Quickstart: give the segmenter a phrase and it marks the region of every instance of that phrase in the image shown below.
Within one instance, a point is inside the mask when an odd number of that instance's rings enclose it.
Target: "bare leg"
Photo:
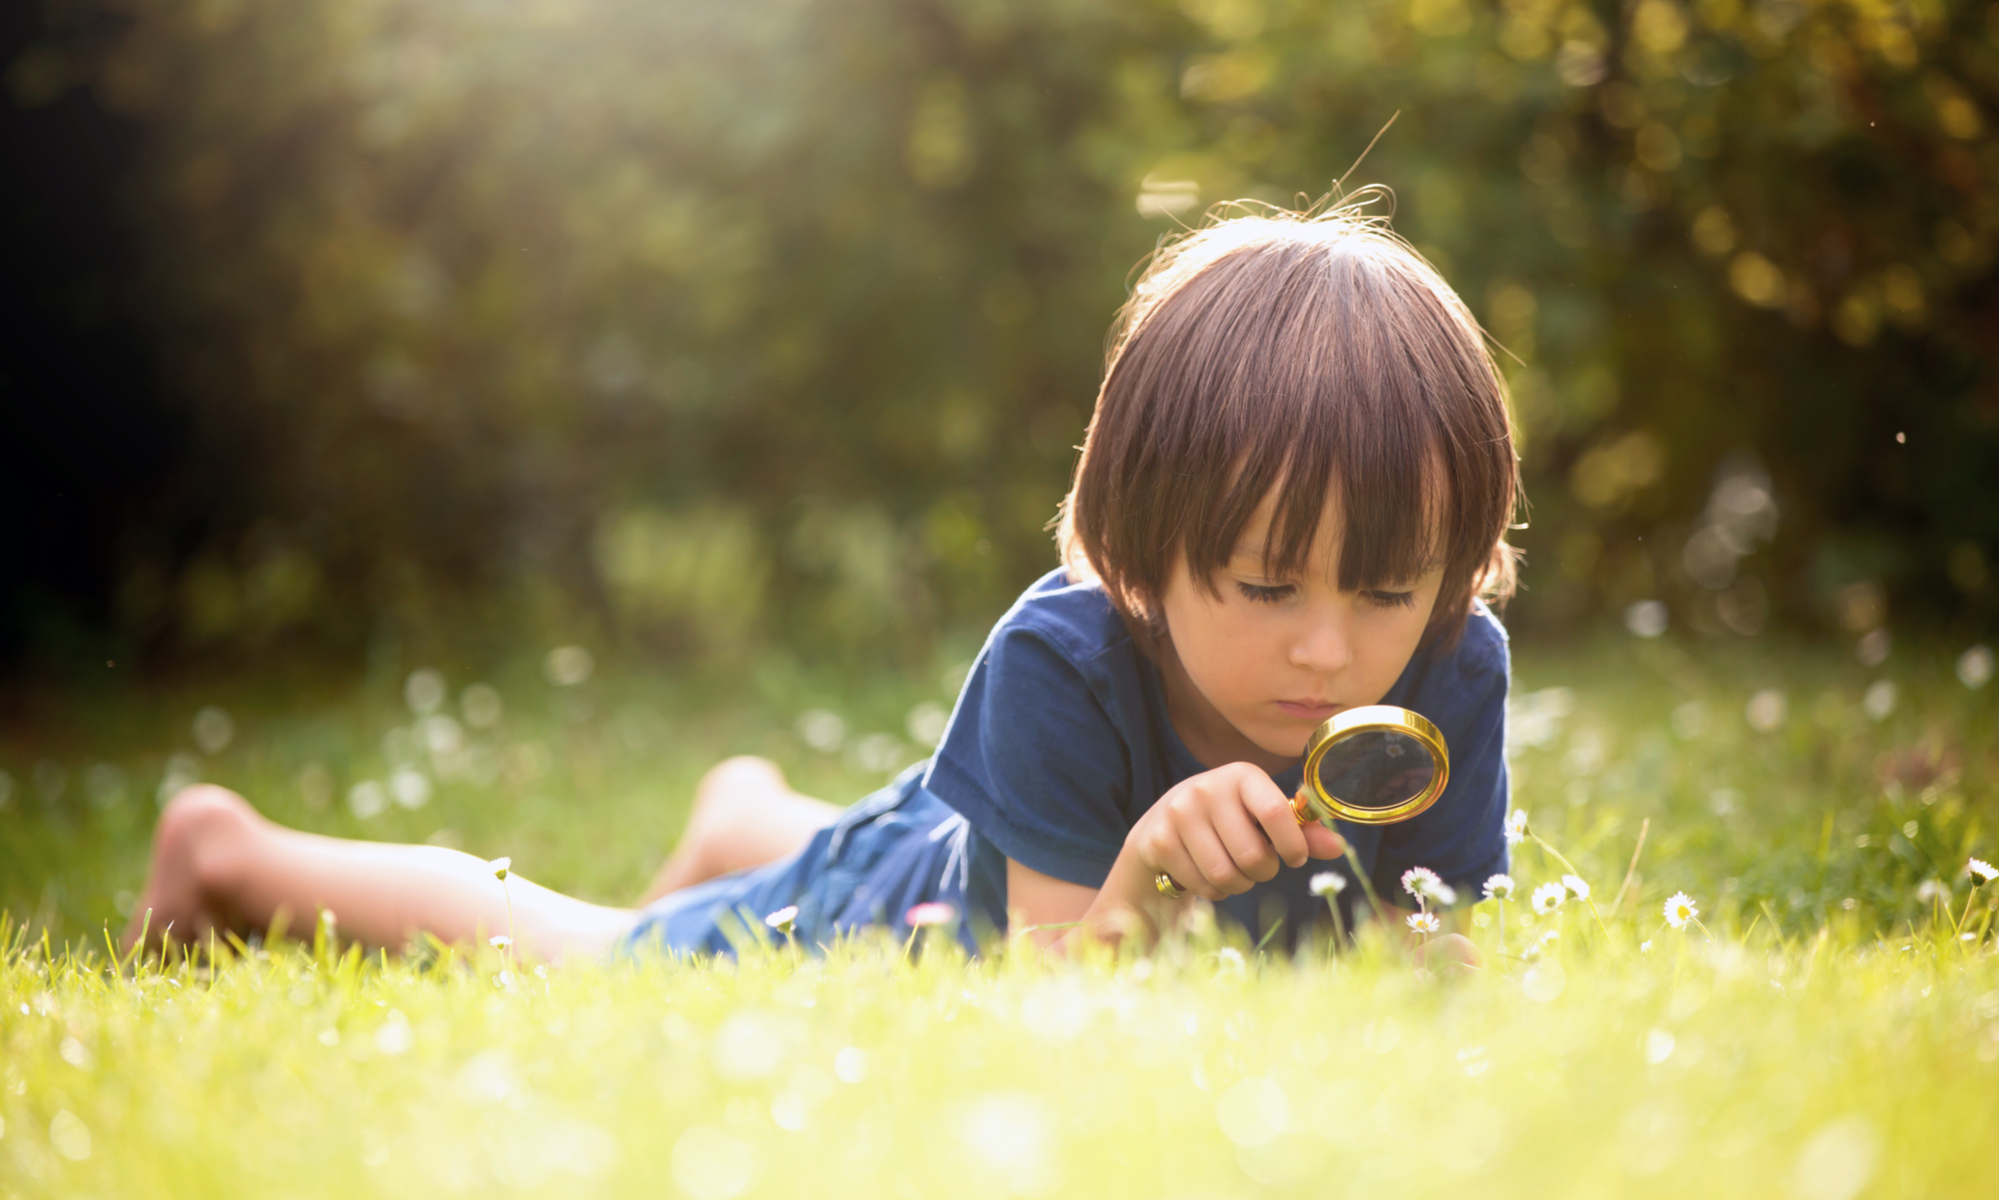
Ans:
[[[439,847],[351,841],[293,831],[264,819],[239,795],[219,787],[200,784],[182,791],[168,805],[156,830],[151,871],[124,942],[130,946],[149,919],[148,940],[157,944],[169,923],[178,942],[198,941],[210,932],[265,929],[281,911],[298,927],[330,909],[342,934],[371,945],[399,947],[420,931],[451,943],[469,944],[511,930],[517,948],[530,958],[555,961],[569,955],[596,956],[635,923],[634,912],[575,900],[510,873],[505,891],[483,859]]]
[[[692,814],[680,841],[639,901],[642,906],[666,894],[727,873],[775,861],[795,852],[841,813],[838,806],[791,791],[779,767],[765,759],[748,756],[726,759],[708,772],[696,787]]]

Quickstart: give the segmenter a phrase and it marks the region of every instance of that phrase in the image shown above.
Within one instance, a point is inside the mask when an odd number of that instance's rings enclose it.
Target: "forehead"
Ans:
[[[1261,559],[1279,552],[1284,537],[1274,537],[1273,523],[1280,520],[1281,498],[1284,490],[1282,486],[1272,488],[1248,516],[1230,551],[1232,559],[1247,558]],[[1337,488],[1329,488],[1326,493],[1308,551],[1314,559],[1337,552],[1345,528]]]

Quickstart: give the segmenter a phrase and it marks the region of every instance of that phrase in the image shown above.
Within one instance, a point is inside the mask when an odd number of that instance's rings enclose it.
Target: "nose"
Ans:
[[[1352,644],[1346,616],[1336,607],[1316,607],[1303,615],[1303,622],[1293,639],[1289,655],[1291,665],[1322,674],[1334,674],[1344,669],[1352,660]]]

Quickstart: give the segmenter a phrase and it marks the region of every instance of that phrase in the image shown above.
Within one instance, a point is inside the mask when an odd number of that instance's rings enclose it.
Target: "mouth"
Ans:
[[[1324,721],[1341,711],[1345,706],[1337,703],[1306,700],[1287,700],[1275,702],[1275,707],[1286,716],[1294,719],[1316,723]]]

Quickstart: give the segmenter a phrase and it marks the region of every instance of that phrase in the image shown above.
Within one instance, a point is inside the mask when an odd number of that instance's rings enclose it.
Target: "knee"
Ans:
[[[225,891],[237,864],[242,860],[242,849],[259,828],[262,819],[240,795],[216,785],[198,784],[182,789],[166,804],[155,834],[161,856],[181,863],[190,869],[204,892]]]
[[[745,755],[725,759],[710,769],[699,782],[695,790],[694,807],[700,812],[742,797],[784,789],[786,785],[782,772],[774,763],[760,757]]]

